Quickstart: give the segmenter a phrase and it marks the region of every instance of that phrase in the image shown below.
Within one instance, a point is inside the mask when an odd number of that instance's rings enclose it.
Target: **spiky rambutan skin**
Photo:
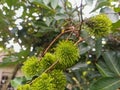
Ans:
[[[77,47],[77,45],[76,47],[72,41],[60,41],[56,48],[55,49],[55,54],[57,58],[59,61],[60,65],[63,65],[61,67],[67,68],[70,67],[76,63],[77,60],[78,62],[79,55],[79,51]]]
[[[96,37],[103,37],[107,35],[111,32],[111,27],[112,23],[111,20],[106,16],[108,15],[102,14],[98,15],[92,17],[87,20],[86,19],[86,23],[85,21],[86,25],[90,28],[86,31],[88,31],[90,35],[92,35]]]
[[[41,68],[42,66],[43,71],[50,67],[53,63],[57,60],[54,54],[48,53],[47,52],[40,62],[41,64]]]
[[[66,85],[66,78],[63,72],[59,70],[53,70],[52,72],[48,73],[44,73],[35,80],[32,84],[30,89],[33,90],[64,90]]]
[[[37,58],[37,57],[34,56],[29,58],[23,63],[22,69],[21,67],[22,72],[26,75],[24,76],[31,78],[36,75],[40,75],[39,74],[41,71],[40,72],[41,68],[40,62]]]
[[[65,81],[67,81],[66,78],[65,74],[60,70],[53,70],[50,74],[50,76],[54,78],[52,82],[53,83],[55,84],[55,90],[65,90],[65,87],[67,82]]]
[[[45,73],[44,73],[36,79],[32,84],[31,86],[31,90],[55,90],[54,86],[55,88],[55,84],[53,83],[52,83],[54,78],[52,78],[49,74]]]
[[[30,85],[28,84],[24,84],[26,85],[22,85],[18,86],[17,90],[30,90]]]

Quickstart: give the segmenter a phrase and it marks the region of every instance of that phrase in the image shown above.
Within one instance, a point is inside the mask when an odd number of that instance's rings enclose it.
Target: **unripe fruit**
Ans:
[[[67,81],[66,83],[66,78],[64,74],[61,70],[52,70],[54,71],[50,72],[50,76],[54,78],[52,82],[53,83],[55,84],[55,90],[65,90],[65,88]]]
[[[17,90],[30,90],[30,85],[29,84],[25,84],[25,85],[18,86]]]
[[[60,41],[55,50],[55,54],[57,58],[58,59],[60,64],[64,67],[66,67],[64,68],[70,67],[76,63],[77,60],[78,62],[79,55],[79,51],[77,47],[77,45],[76,47],[72,41]]]
[[[40,62],[41,64],[41,68],[42,66],[43,71],[50,67],[53,63],[57,60],[54,54],[48,53],[47,52]]]
[[[23,64],[22,68],[21,68],[23,73],[24,73],[26,77],[30,77],[30,78],[36,75],[39,75],[41,68],[40,61],[36,58],[38,57],[33,57],[35,56],[28,58]]]
[[[53,78],[46,73],[43,73],[42,75],[35,79],[36,80],[32,83],[31,88],[31,90],[56,90],[54,89],[55,85],[53,82],[52,84]]]
[[[35,79],[35,80],[32,84],[30,89],[33,90],[64,90],[66,85],[66,78],[63,72],[59,70],[53,70],[52,72],[48,73],[43,73],[42,75]]]
[[[89,27],[88,32],[91,33],[89,34],[94,36],[97,37],[103,37],[107,35],[111,32],[111,27],[112,23],[110,19],[104,14],[99,14],[101,15],[94,16],[85,21],[86,25]]]

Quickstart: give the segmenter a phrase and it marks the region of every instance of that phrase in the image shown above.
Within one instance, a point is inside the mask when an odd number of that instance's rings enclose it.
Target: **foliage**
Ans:
[[[119,53],[117,52],[110,51],[108,52],[103,53],[103,57],[105,62],[103,64],[103,61],[99,61],[97,65],[98,69],[101,73],[103,77],[107,77],[120,76],[120,71],[119,67],[120,69],[119,63],[119,61],[120,63],[119,58],[120,60]]]
[[[13,80],[11,82],[12,85],[19,90],[23,89],[30,88],[30,90],[65,90],[63,89],[70,90],[115,90],[119,88],[120,84],[119,80],[120,70],[119,64],[120,56],[120,27],[119,14],[120,10],[119,5],[119,0],[96,0],[94,3],[94,0],[80,0],[79,6],[75,6],[68,0],[1,0],[0,3],[0,47],[4,49],[5,54],[4,57],[3,62],[0,63],[0,66],[4,66],[15,65],[20,66],[22,70],[26,77],[22,78],[18,77],[16,78],[12,77]],[[93,7],[93,9],[87,13],[89,13],[87,19],[84,10],[89,7]],[[19,52],[14,52],[13,47],[17,44],[20,48]],[[16,72],[12,75],[15,76]],[[13,44],[15,45],[11,45],[11,41]],[[0,51],[1,53],[4,51]]]
[[[113,89],[117,90],[120,84],[119,85],[120,81],[120,78],[112,77],[114,78],[110,77],[105,77],[107,78],[102,78],[98,80],[98,81],[93,84],[95,85],[90,88],[92,90],[97,90],[95,89],[100,90],[115,90]],[[101,85],[101,83],[102,83],[102,84]]]
[[[116,53],[112,51],[107,52],[103,53],[103,55],[104,61],[99,61],[97,65],[97,67],[102,76],[102,78],[95,82],[91,85],[91,90],[97,90],[95,89],[102,90],[111,90],[118,89],[118,88],[120,84],[120,77],[119,79],[120,73],[120,65],[119,67],[120,60],[119,62],[120,58],[119,55],[120,53],[116,52]]]
[[[27,80],[24,75],[23,77],[22,77],[17,77],[13,80],[11,80],[11,82],[12,86],[16,88],[17,87],[22,88],[21,85],[25,84],[25,86],[26,86],[25,82],[26,84]]]

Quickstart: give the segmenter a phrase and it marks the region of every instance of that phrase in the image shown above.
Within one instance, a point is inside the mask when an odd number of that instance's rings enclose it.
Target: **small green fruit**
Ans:
[[[33,57],[35,56],[28,58],[23,64],[22,69],[21,67],[23,74],[24,72],[25,76],[30,78],[36,75],[39,75],[41,68],[40,61],[36,58],[38,57]]]
[[[47,52],[40,62],[41,64],[41,68],[42,66],[43,71],[50,67],[53,63],[57,60],[54,54],[48,53]]]
[[[66,78],[63,72],[59,70],[53,70],[52,72],[48,73],[43,73],[42,75],[35,79],[35,80],[32,84],[30,89],[33,90],[64,90],[66,85]]]
[[[85,22],[88,27],[89,27],[88,32],[91,33],[89,34],[94,36],[97,37],[103,37],[107,35],[111,32],[111,27],[112,23],[111,20],[106,16],[108,15],[102,14],[95,16],[92,17],[87,20],[85,21],[87,22]]]
[[[53,83],[55,84],[55,90],[65,90],[65,87],[67,82],[65,81],[67,81],[64,73],[60,70],[53,70],[50,74],[50,76],[54,78],[52,82]]]
[[[30,85],[28,84],[24,84],[26,85],[22,85],[18,86],[17,90],[30,90]]]
[[[79,55],[79,51],[77,47],[77,45],[76,47],[72,41],[60,41],[55,50],[55,54],[57,58],[59,61],[59,62],[62,66],[63,67],[68,68],[66,67],[70,67],[76,63],[77,60],[78,62]]]
[[[55,85],[56,84],[52,83],[52,82],[54,78],[53,78],[46,73],[44,73],[36,79],[35,80],[32,84],[31,86],[31,90],[55,90],[55,87],[54,89]]]

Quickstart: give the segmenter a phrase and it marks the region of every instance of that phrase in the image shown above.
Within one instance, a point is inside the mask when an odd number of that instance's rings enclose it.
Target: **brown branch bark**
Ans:
[[[80,10],[81,22],[79,30],[79,37],[81,32],[83,21],[83,11],[82,13],[83,3],[82,5],[83,1],[84,0],[81,0]]]
[[[79,37],[79,40],[73,45],[76,45],[82,41],[83,41],[83,38],[81,37]]]

